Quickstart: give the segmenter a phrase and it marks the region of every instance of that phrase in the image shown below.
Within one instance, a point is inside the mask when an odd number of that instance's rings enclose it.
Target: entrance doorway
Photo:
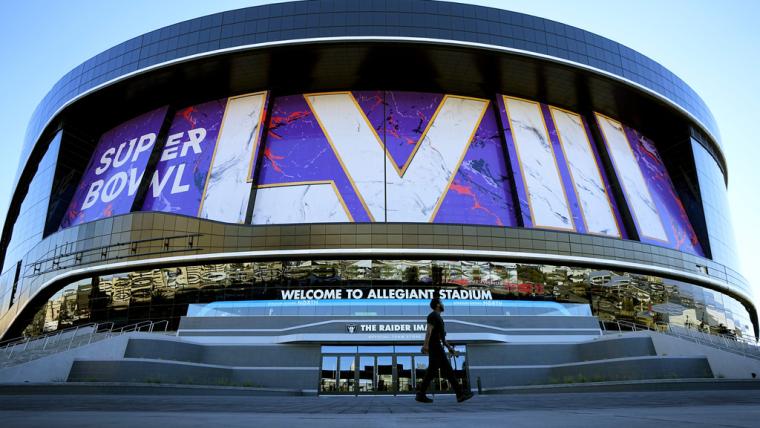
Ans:
[[[419,346],[397,345],[385,346],[323,346],[322,351],[319,390],[319,394],[337,394],[354,395],[377,394],[413,394],[426,374],[428,366],[428,356],[421,353]],[[469,389],[466,359],[466,346],[455,346],[460,355],[449,358],[459,382]],[[446,379],[441,377],[439,373],[432,383],[429,392],[436,393],[454,393],[453,388]]]

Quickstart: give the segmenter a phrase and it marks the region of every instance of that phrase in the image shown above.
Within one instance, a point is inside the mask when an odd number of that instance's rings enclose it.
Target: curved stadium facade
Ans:
[[[0,285],[0,332],[3,338],[39,334],[91,322],[130,324],[145,320],[168,320],[173,331],[189,311],[223,311],[270,317],[264,324],[303,316],[384,318],[425,313],[426,300],[436,288],[450,301],[450,316],[588,313],[603,321],[623,320],[651,326],[668,325],[750,339],[757,337],[757,315],[748,282],[738,273],[726,198],[728,177],[717,126],[706,105],[688,85],[652,59],[606,38],[556,22],[503,10],[444,2],[387,0],[359,2],[337,0],[284,3],[230,11],[183,22],[136,37],[95,56],[65,75],[42,100],[30,122],[10,206],[2,234],[2,275]],[[412,336],[365,336],[365,340],[401,346]],[[320,344],[341,347],[348,336],[323,334]],[[349,323],[345,329],[377,332],[378,326]],[[386,328],[414,332],[415,325],[386,324]],[[468,332],[459,332],[459,344],[469,344]]]

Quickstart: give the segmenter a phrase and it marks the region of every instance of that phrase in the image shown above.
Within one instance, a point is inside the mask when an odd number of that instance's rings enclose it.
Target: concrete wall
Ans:
[[[679,356],[683,356],[700,355],[706,357],[716,377],[720,378],[741,379],[751,379],[754,372],[759,379],[760,377],[760,360],[725,351],[705,345],[701,345],[687,340],[667,335],[648,332],[626,333],[631,334],[645,335],[651,337],[656,351],[658,355]]]
[[[243,386],[307,391],[315,390],[319,379],[319,367],[281,367],[276,365],[271,367],[234,367],[170,361],[131,359],[90,361],[80,360],[74,361],[68,381],[129,382],[149,383],[188,384]]]
[[[115,359],[122,358],[130,338],[150,335],[146,333],[130,333],[94,342],[90,344],[65,351],[56,353],[21,364],[0,369],[0,383],[66,382],[71,369],[73,361],[80,358],[97,359]]]
[[[475,344],[468,346],[468,360],[471,385],[476,386],[479,377],[484,390],[508,386],[588,382],[599,381],[678,378],[713,378],[709,362],[701,355],[675,356],[658,356],[651,338],[647,336],[634,336],[622,335],[613,337],[607,336],[583,343],[571,344]]]
[[[320,366],[320,345],[295,345],[291,344],[279,345],[204,345],[185,343],[180,340],[136,339],[129,342],[124,357],[129,358],[156,359],[238,367],[267,367],[271,366],[290,367],[309,367]]]

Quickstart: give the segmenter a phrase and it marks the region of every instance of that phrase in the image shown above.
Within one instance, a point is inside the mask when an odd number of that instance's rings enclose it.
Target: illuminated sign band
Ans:
[[[377,288],[368,289],[334,288],[330,289],[324,288],[319,288],[315,289],[299,289],[281,290],[281,298],[284,300],[314,300],[337,299],[432,299],[436,290],[430,289],[398,288],[397,289]],[[487,289],[443,289],[438,291],[441,299],[460,300],[493,300],[491,291]]]

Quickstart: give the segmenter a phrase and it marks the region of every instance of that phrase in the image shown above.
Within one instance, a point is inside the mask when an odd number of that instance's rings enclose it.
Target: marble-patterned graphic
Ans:
[[[617,176],[623,188],[627,203],[632,213],[636,227],[642,241],[660,244],[670,242],[657,207],[637,158],[629,142],[622,124],[608,117],[595,113],[596,118]]]
[[[704,253],[681,200],[677,193],[664,164],[653,142],[637,131],[629,127],[625,127],[627,136],[638,163],[643,173],[663,223],[672,247],[681,251],[704,257]]]
[[[228,98],[228,100],[215,151],[206,182],[206,186],[198,216],[202,218],[231,223],[241,223],[245,220],[252,183],[251,176],[262,133],[262,126],[268,99],[268,91]]]
[[[512,97],[500,96],[500,107],[505,134],[515,177],[524,225],[530,227],[576,231],[572,217],[571,208],[564,187],[551,139],[548,134],[541,107],[539,103]]]
[[[350,92],[335,92],[322,94],[305,94],[304,97],[308,103],[312,113],[317,120],[348,177],[369,213],[371,221],[385,221],[385,183],[383,146],[382,142]]]
[[[215,148],[227,101],[226,98],[188,107],[180,110],[174,116],[163,151],[152,176],[142,209],[144,211],[158,211],[193,216],[197,215]]]
[[[556,135],[562,151],[580,209],[581,219],[586,233],[598,234],[616,237],[621,237],[615,214],[599,166],[598,160],[594,152],[581,116],[575,113],[553,107],[548,107]]]
[[[348,221],[379,221],[444,222],[515,225],[502,154],[499,153],[498,132],[494,117],[490,117],[480,129],[481,119],[487,109],[488,101],[484,100],[436,94],[415,94],[378,91],[369,92],[341,92],[277,98],[273,103],[272,118],[259,178],[259,186],[268,188],[275,184],[292,183],[289,187],[302,186],[300,191],[278,187],[267,190],[267,198],[281,191],[283,198],[305,193],[306,187],[324,181],[333,183],[348,212]],[[274,212],[277,208],[258,201],[258,197],[253,209],[255,222],[282,220]],[[417,141],[410,148],[384,150],[383,137],[390,135],[394,145],[400,141]],[[478,143],[468,151],[473,135],[479,130]],[[444,211],[439,210],[447,194],[451,195]],[[318,221],[345,221],[338,218],[322,218]],[[457,173],[460,179],[451,186]]]
[[[437,223],[475,224],[513,227],[518,226],[512,193],[512,178],[508,172],[503,145],[495,112],[489,106],[472,140],[464,158],[449,188],[434,220]]]
[[[387,222],[432,222],[434,219],[454,177],[458,170],[473,137],[489,104],[488,100],[460,97],[448,95],[444,98],[437,114],[429,126],[403,175],[399,175],[393,165],[388,165],[386,169],[387,187]]]
[[[388,157],[394,164],[398,174],[403,174],[419,146],[423,137],[441,105],[444,95],[436,93],[406,92],[400,91],[354,91],[353,94],[365,115],[381,140],[385,142],[385,146]]]
[[[263,158],[260,163],[257,195],[254,204],[253,224],[265,224],[276,221],[284,220],[288,222],[301,215],[305,222],[320,222],[329,221],[340,222],[353,220],[363,222],[371,221],[369,214],[341,164],[325,134],[303,95],[276,97],[271,104],[271,117],[267,127]],[[327,182],[334,183],[335,195],[345,203],[348,214],[332,209],[328,210],[329,215],[315,210],[313,195],[324,194],[323,186],[314,186]],[[283,219],[283,204],[273,203],[279,196],[288,201],[300,194],[304,197],[310,199],[302,201],[301,205],[310,209],[299,209],[297,213],[288,214]],[[381,154],[367,159],[367,164],[382,168],[383,159]],[[385,219],[382,212],[379,221]]]
[[[130,212],[137,191],[168,108],[165,106],[136,117],[108,131],[102,135],[63,218],[60,227],[64,228],[99,219]]]
[[[315,182],[314,184],[275,186],[271,187],[261,187],[257,189],[254,207],[277,207],[277,210],[254,209],[252,224],[287,224],[333,222],[350,222],[351,218],[340,197],[333,183],[321,183]]]

